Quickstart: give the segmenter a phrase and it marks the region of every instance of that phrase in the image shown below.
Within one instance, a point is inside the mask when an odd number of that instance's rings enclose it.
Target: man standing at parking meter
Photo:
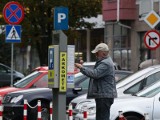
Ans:
[[[110,116],[110,108],[114,101],[114,97],[115,99],[117,97],[117,93],[115,79],[115,73],[114,64],[110,56],[109,55],[109,49],[107,45],[108,44],[103,43],[99,43],[92,52],[93,53],[95,54],[97,59],[94,69],[89,68],[85,67],[78,63],[75,63],[75,66],[80,69],[81,72],[85,75],[89,77],[90,77],[90,81],[88,91],[87,98],[94,98],[96,103],[96,120],[109,120]]]

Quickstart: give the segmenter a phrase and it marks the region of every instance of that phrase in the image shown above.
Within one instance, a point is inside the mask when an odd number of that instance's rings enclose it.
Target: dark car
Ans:
[[[11,68],[1,63],[0,64],[0,87],[5,86],[10,86],[11,84]],[[13,70],[13,83],[14,83],[23,78],[25,76],[23,74],[15,70]]]
[[[42,104],[42,114],[48,110],[49,108],[49,104],[52,99],[52,89],[48,88],[34,88],[32,89],[19,91],[8,93],[8,94],[4,96],[3,102],[4,108],[3,117],[6,119],[23,120],[23,103],[24,99],[27,99],[28,103],[32,106],[34,106],[37,104],[37,100],[41,100]],[[89,79],[88,77],[80,73],[76,73],[78,74],[75,74],[75,88],[68,88],[67,91],[67,99],[66,104],[68,105],[71,100],[76,97],[87,92],[88,87]],[[31,109],[27,112],[29,112],[28,114],[32,117],[27,119],[31,120],[35,120],[35,119],[37,116],[37,114],[35,114],[35,111],[38,109],[34,108],[36,109]],[[49,113],[48,111],[47,113]]]
[[[3,103],[4,109],[3,116],[5,119],[22,120],[23,118],[23,103],[24,99],[27,99],[28,103],[32,106],[36,106],[38,100],[41,100],[42,104],[42,117],[48,118],[49,120],[49,104],[51,100],[52,102],[52,89],[46,88],[34,88],[36,89],[32,89],[19,91],[9,93],[4,96]],[[70,101],[74,98],[78,96],[86,93],[88,89],[89,79],[88,77],[80,73],[76,73],[78,74],[75,74],[75,88],[72,89],[70,88],[67,89],[67,95],[66,93],[67,98],[66,101],[66,105],[68,105]],[[29,120],[36,120],[37,114],[37,108],[33,108],[35,109],[30,109],[28,110]],[[115,72],[119,74],[119,72],[117,71]],[[124,71],[125,73],[127,72],[125,71]],[[128,72],[129,74],[131,73],[129,72]]]

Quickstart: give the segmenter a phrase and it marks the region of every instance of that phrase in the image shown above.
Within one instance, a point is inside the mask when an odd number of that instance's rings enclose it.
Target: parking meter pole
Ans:
[[[14,43],[11,43],[11,86],[13,86],[13,53],[14,49],[13,51],[14,47]]]
[[[67,58],[66,60],[67,56],[67,38],[65,34],[61,31],[53,31],[53,38],[52,43],[53,45],[57,45],[58,43],[59,47],[59,61],[57,61],[57,63],[59,62],[59,77],[54,78],[57,79],[59,79],[58,82],[59,80],[58,85],[59,83],[58,88],[52,88],[53,98],[53,120],[66,120],[66,98],[67,82]],[[58,80],[53,80],[56,81]]]

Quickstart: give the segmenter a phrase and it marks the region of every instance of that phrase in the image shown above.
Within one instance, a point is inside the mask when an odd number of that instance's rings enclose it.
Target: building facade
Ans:
[[[105,22],[104,38],[104,42],[108,44],[112,49],[111,54],[113,58],[113,60],[119,64],[122,68],[123,69],[136,71],[137,70],[140,63],[148,59],[156,59],[160,60],[160,49],[158,48],[155,50],[151,50],[145,46],[144,41],[144,36],[147,31],[151,30],[151,28],[144,20],[145,16],[152,10],[159,14],[160,5],[160,1],[158,0],[103,0],[102,7],[103,19]],[[158,24],[157,26],[154,28],[158,28]]]

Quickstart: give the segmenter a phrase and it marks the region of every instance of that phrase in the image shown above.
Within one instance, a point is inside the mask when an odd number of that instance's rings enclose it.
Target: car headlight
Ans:
[[[18,95],[20,96],[14,97],[12,98],[10,102],[11,103],[16,103],[20,101],[23,97],[23,95]]]
[[[89,115],[97,113],[96,112],[96,107],[94,103],[90,101],[84,101],[80,103],[76,106],[76,111],[82,114],[84,111],[87,111],[88,116]]]
[[[89,102],[91,101],[82,101],[84,102],[80,102],[80,103],[76,105],[76,109],[80,109],[87,104],[91,103]]]
[[[91,106],[89,107],[85,105],[81,108],[80,112],[83,113],[85,110],[89,116],[90,115],[96,114],[96,107],[95,106]]]

